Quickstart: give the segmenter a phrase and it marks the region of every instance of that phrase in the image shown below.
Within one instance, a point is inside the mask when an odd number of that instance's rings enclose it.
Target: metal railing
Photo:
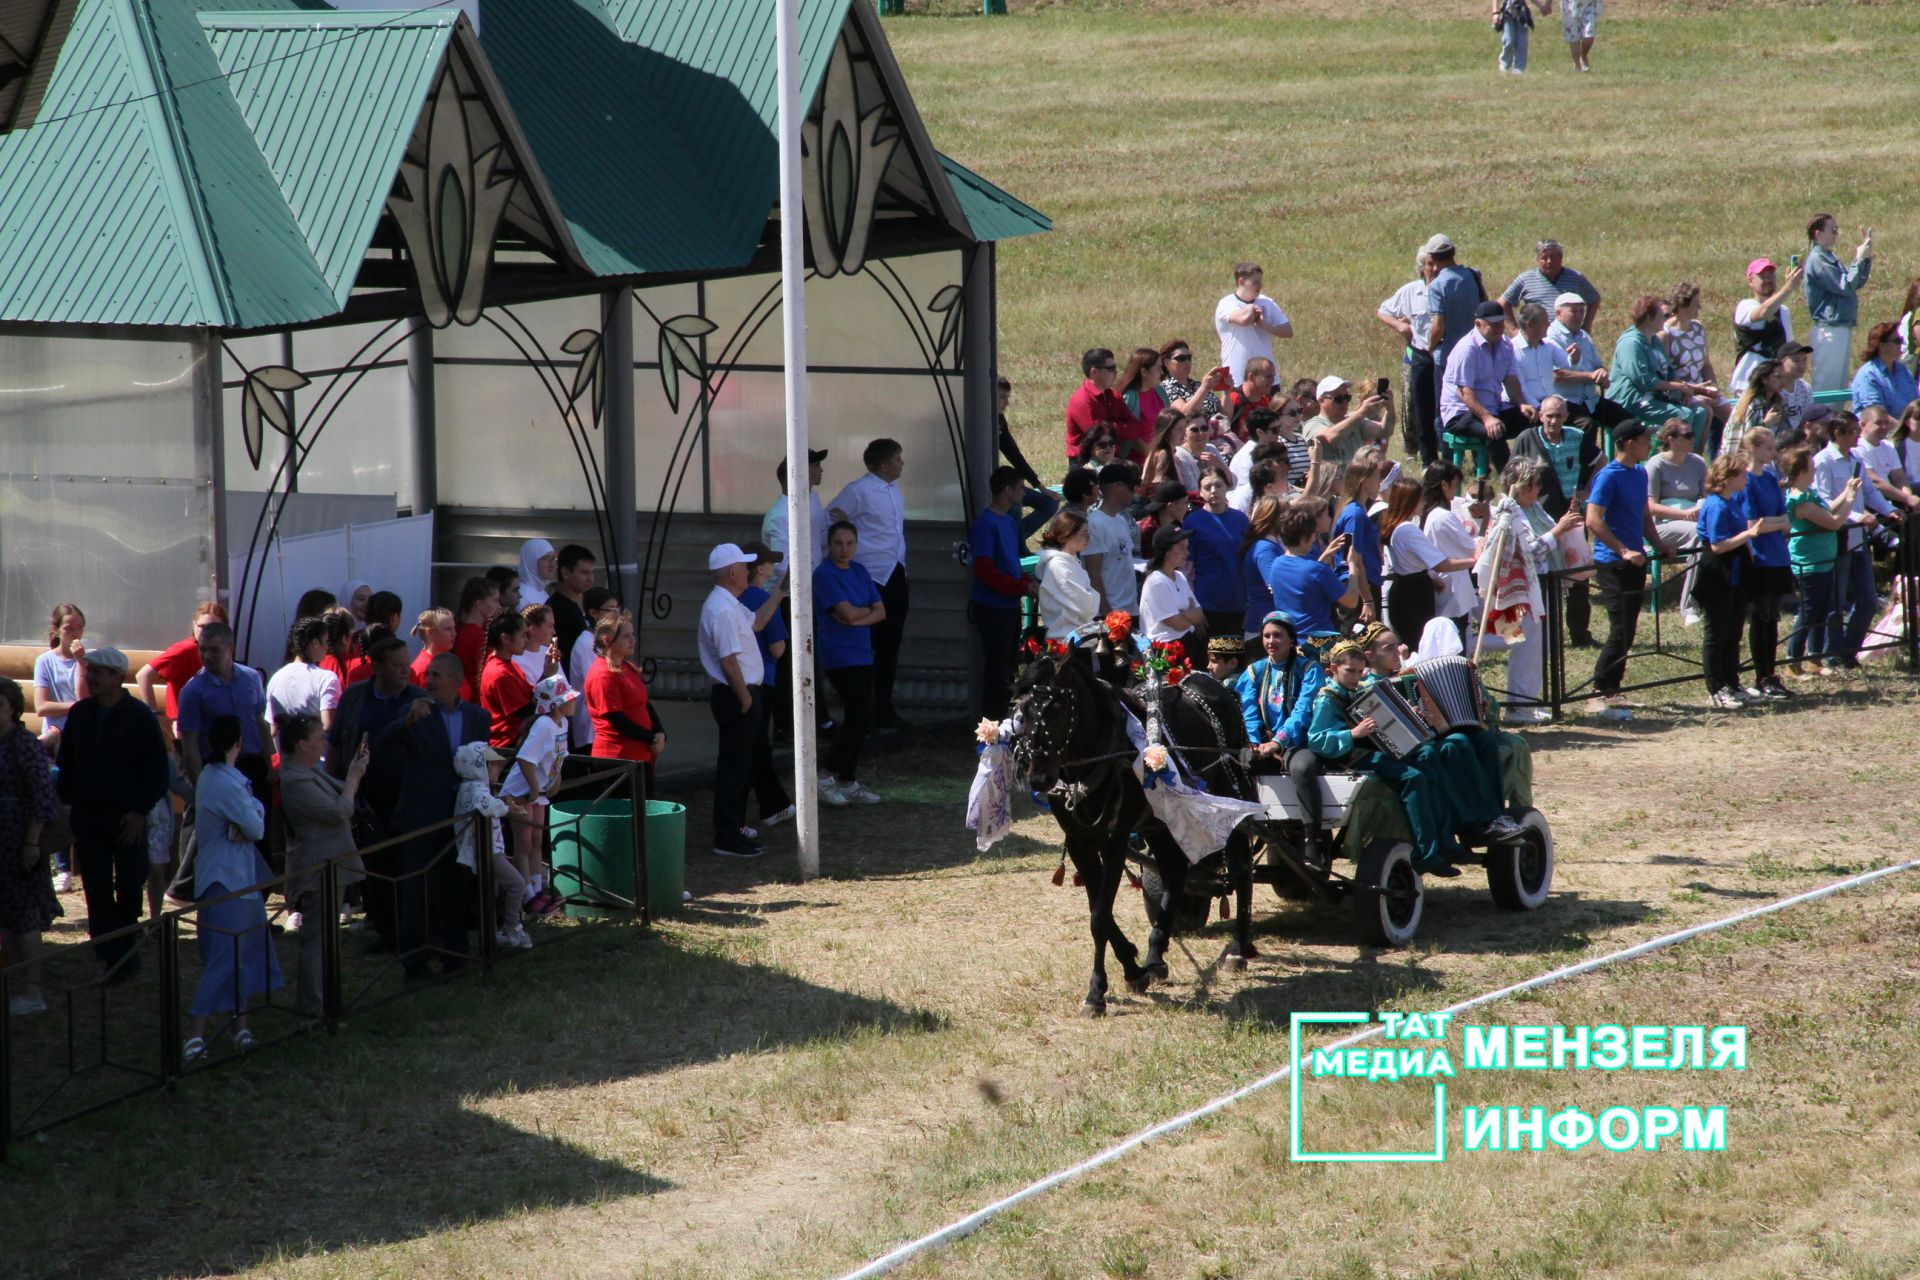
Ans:
[[[86,941],[63,945],[0,970],[0,1007],[22,991],[37,990],[48,1006],[44,1013],[0,1017],[0,1160],[10,1144],[318,1028],[337,1033],[352,1014],[373,1009],[454,977],[494,973],[500,955],[490,819],[470,814],[390,837],[312,867],[286,871],[254,885],[163,912],[159,916]],[[574,866],[553,866],[553,879],[566,904],[649,925],[645,778],[638,763],[596,758],[594,771],[563,782],[550,793],[557,799],[589,802],[584,818],[630,804],[633,896],[598,882],[577,846]],[[208,918],[210,910],[254,895],[286,897],[288,884],[319,879],[320,908],[307,914],[297,934],[278,934],[265,918],[235,931]],[[356,875],[390,895],[393,946],[354,947],[340,918],[343,882]],[[182,1053],[192,1002],[182,998],[187,989],[209,1004],[202,1056],[184,1063]],[[305,966],[318,962],[319,1007],[299,1003]],[[471,873],[458,863],[462,835],[474,841]],[[103,974],[98,950],[118,951],[124,943],[126,954]],[[542,930],[543,939],[558,941],[587,929]],[[241,1047],[231,1035],[245,1019],[252,1042]],[[278,985],[268,980],[269,963],[281,971]],[[221,967],[230,971],[230,980],[208,978]],[[437,956],[442,970],[433,973],[426,963]]]
[[[1543,706],[1557,719],[1565,706],[1596,697],[1592,673],[1574,683],[1568,673],[1569,639],[1566,622],[1566,586],[1583,581],[1596,598],[1591,603],[1595,615],[1605,615],[1592,565],[1540,574],[1545,613],[1542,630],[1547,644],[1540,697],[1518,697],[1489,684],[1489,690],[1507,697],[1509,706]],[[1642,607],[1651,602],[1651,647],[1636,647],[1625,657],[1630,672],[1634,662],[1658,657],[1686,664],[1690,669],[1680,674],[1664,674],[1620,684],[1619,693],[1632,693],[1702,680],[1703,665],[1700,632],[1679,628],[1685,642],[1675,643],[1669,610],[1660,608],[1654,596],[1663,588],[1654,573],[1656,567],[1673,571],[1669,580],[1681,580],[1688,566],[1706,552],[1700,550],[1648,558]],[[1911,671],[1920,669],[1920,528],[1911,522],[1901,530],[1892,557],[1890,580],[1901,602],[1899,635],[1889,639],[1869,640],[1851,653],[1898,651]],[[1844,626],[1849,605],[1838,580],[1825,624],[1827,637]],[[1776,661],[1783,666],[1788,660],[1785,650],[1798,619],[1797,611],[1791,622],[1783,615],[1776,644]],[[1843,652],[1828,645],[1818,652],[1810,647],[1799,660],[1821,660]],[[1747,626],[1743,620],[1740,671],[1752,671],[1753,663],[1744,638]],[[1843,541],[1832,572],[1844,578],[1848,553]],[[1805,607],[1797,576],[1795,590],[1776,601],[1781,608],[1797,596]],[[1876,593],[1883,608],[1889,596],[1879,593],[1880,578],[1876,573]],[[1644,636],[1648,620],[1644,614],[1636,642]]]

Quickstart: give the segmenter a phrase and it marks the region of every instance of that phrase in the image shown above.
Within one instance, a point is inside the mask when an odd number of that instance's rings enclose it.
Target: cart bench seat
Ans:
[[[1256,775],[1256,799],[1267,806],[1269,820],[1304,822],[1305,816],[1291,778],[1284,774]],[[1368,775],[1361,773],[1327,773],[1319,779],[1323,821],[1328,828],[1338,827],[1344,823],[1348,806],[1354,793]]]

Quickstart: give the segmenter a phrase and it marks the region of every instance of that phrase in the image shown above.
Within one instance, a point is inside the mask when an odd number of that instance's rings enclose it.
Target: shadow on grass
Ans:
[[[1012,835],[985,852],[976,851],[973,833],[964,828],[965,807],[975,759],[962,734],[899,736],[878,748],[869,740],[859,778],[884,798],[882,804],[821,808],[820,871],[824,879],[843,880],[898,878],[958,867],[992,868],[1020,863],[1038,854],[1058,854],[1059,842]],[[711,790],[673,793],[688,809],[686,887],[699,899],[765,884],[797,882],[797,830],[791,823],[760,831],[767,855],[751,861],[711,856]],[[1024,795],[1015,799],[1015,818],[1025,818],[1034,812]]]
[[[592,1147],[548,1136],[536,1110],[520,1095],[637,1080],[665,1070],[778,1048],[830,1042],[875,1029],[914,1033],[938,1028],[935,1015],[826,988],[630,926],[599,926],[590,935],[504,963],[490,983],[469,978],[363,1014],[337,1038],[314,1033],[18,1144],[0,1174],[6,1256],[48,1279],[221,1274],[326,1251],[410,1241],[475,1222],[668,1189],[671,1184],[648,1174],[643,1096],[550,1104],[604,1108],[609,1121]]]

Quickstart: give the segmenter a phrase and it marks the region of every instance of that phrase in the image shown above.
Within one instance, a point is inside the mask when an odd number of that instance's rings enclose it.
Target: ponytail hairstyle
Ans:
[[[426,644],[431,634],[443,620],[453,620],[454,614],[446,608],[435,606],[421,611],[410,633]]]
[[[521,614],[505,611],[494,614],[486,626],[485,641],[489,651],[497,654],[502,644],[520,635],[525,629],[526,623]]]

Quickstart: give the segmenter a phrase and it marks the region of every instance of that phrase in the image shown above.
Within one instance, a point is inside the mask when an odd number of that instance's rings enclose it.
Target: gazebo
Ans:
[[[591,545],[638,619],[659,692],[689,691],[699,680],[691,639],[710,541],[750,538],[773,500],[783,439],[772,6],[760,0],[483,0],[413,12],[255,0],[77,0],[57,63],[0,142],[0,642],[38,644],[54,602],[81,602],[92,634],[137,649],[177,639],[195,599],[225,598],[255,660],[272,664],[292,598],[357,576],[401,591],[408,612],[449,597],[480,566],[512,563],[525,536]],[[963,571],[953,555],[994,460],[995,242],[1047,229],[1046,218],[932,147],[868,0],[802,0],[810,411],[815,446],[831,449],[824,498],[858,473],[860,446],[876,435],[903,441],[915,600],[902,667],[904,702],[958,707],[968,685]]]

